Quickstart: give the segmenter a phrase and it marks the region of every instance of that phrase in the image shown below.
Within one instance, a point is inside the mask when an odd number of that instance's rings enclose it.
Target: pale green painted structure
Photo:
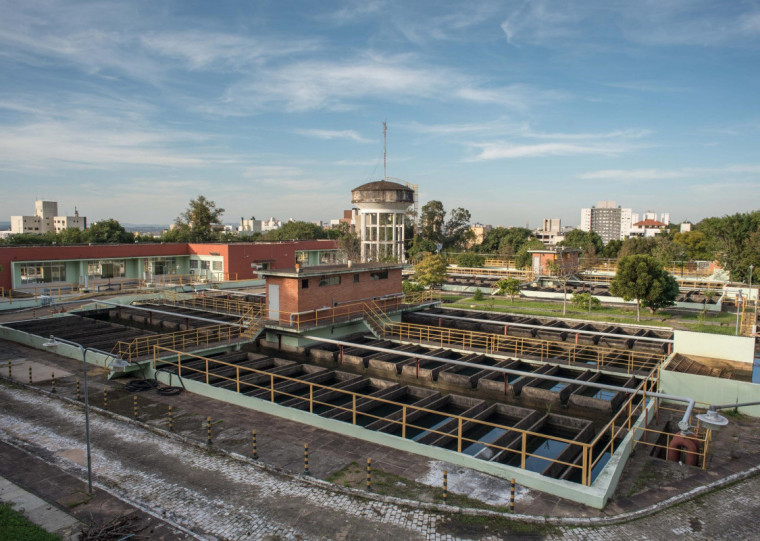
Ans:
[[[674,345],[673,352],[685,355],[693,355],[740,362],[752,364],[754,357],[755,339],[751,337],[722,335],[679,330],[674,330]]]

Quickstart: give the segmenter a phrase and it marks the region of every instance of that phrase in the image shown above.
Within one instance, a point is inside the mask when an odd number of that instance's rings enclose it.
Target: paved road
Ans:
[[[91,417],[93,463],[96,483],[127,499],[153,511],[203,538],[230,539],[371,539],[396,541],[410,539],[518,539],[513,533],[504,533],[505,523],[451,520],[447,514],[361,499],[327,490],[253,466],[249,463],[157,435],[130,424],[96,414]],[[532,534],[530,538],[622,540],[693,539],[760,539],[756,525],[760,516],[760,478],[754,478],[699,499],[628,524],[597,528],[558,528]],[[0,438],[19,444],[63,469],[84,478],[83,413],[79,407],[26,390],[15,389],[0,383]]]

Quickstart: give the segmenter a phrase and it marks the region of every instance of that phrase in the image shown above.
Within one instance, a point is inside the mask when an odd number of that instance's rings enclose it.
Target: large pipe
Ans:
[[[631,394],[644,395],[645,393],[636,389],[592,382],[580,381],[574,379],[517,370],[500,367],[484,366],[479,364],[443,358],[429,355],[407,352],[374,346],[353,343],[339,340],[324,338],[304,334],[304,338],[319,342],[342,346],[346,346],[384,353],[388,353],[420,359],[428,360],[467,367],[481,370],[486,369],[497,372],[558,382],[573,385],[579,385],[606,390]],[[689,431],[690,425],[689,420],[695,405],[694,398],[673,395],[657,392],[646,392],[647,396],[687,403],[687,408],[678,426],[681,431]]]

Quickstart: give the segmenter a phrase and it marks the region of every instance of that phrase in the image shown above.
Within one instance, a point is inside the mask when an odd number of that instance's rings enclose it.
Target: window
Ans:
[[[388,279],[388,272],[389,271],[386,270],[382,271],[372,272],[370,275],[371,280],[375,280]]]
[[[354,274],[353,281],[354,283],[358,283],[359,281],[359,274]]]
[[[213,261],[212,264],[212,270],[215,271],[222,271],[223,269],[223,262],[221,261]]]
[[[192,260],[192,258],[189,262],[189,265],[190,269],[198,269],[199,265],[199,261],[197,260]]]
[[[341,282],[341,277],[338,275],[334,276],[327,276],[322,278],[319,283],[319,287],[333,285],[339,285]]]
[[[307,279],[302,279],[301,281],[301,285],[302,289],[307,289],[309,286],[309,280]]]

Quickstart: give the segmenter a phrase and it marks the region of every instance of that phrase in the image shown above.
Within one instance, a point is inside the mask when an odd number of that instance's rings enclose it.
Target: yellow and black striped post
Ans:
[[[258,458],[257,444],[257,432],[256,430],[252,430],[252,443],[253,457],[256,461],[259,457]]]
[[[81,400],[80,383],[79,379],[77,379],[76,384],[76,399],[77,401]]]
[[[207,445],[211,446],[212,444],[211,429],[211,417],[207,417]]]
[[[8,360],[8,378],[11,379],[12,379],[12,361],[10,360]]]
[[[106,389],[104,389],[103,394],[104,405],[104,409],[108,410],[108,390]]]
[[[31,385],[33,382],[33,377],[32,372],[33,374],[32,366],[30,366],[29,369],[29,384]]]
[[[366,473],[366,487],[367,491],[371,491],[372,490],[371,485],[371,458],[367,458]]]
[[[56,392],[55,385],[55,375],[53,371],[51,374],[51,392],[54,393]]]
[[[443,504],[447,504],[448,489],[447,470],[443,470]]]
[[[515,507],[515,478],[511,479],[510,500],[510,506],[509,504],[510,513],[514,513]]]
[[[168,408],[169,429],[171,431],[175,430],[174,429],[173,422],[173,409],[171,405],[169,405]]]
[[[308,444],[304,444],[304,475],[310,475],[309,464],[309,455]]]
[[[139,414],[138,407],[138,402],[137,395],[133,395],[133,410],[134,418],[137,419]]]

